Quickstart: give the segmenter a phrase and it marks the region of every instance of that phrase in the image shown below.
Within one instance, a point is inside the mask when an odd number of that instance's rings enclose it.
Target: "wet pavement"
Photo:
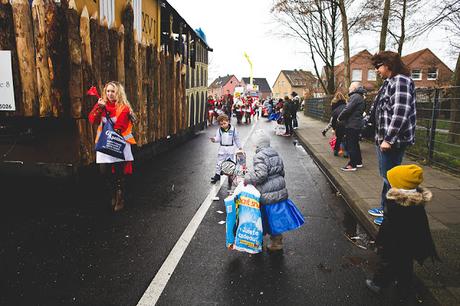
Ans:
[[[2,212],[0,219],[0,305],[136,305],[185,228],[210,190],[209,179],[213,173],[217,147],[208,140],[215,132],[216,126],[203,131],[186,143],[137,167],[136,172],[129,185],[130,195],[126,209],[119,214],[109,213],[98,182],[70,186],[42,180],[22,182],[21,187],[2,189]],[[344,202],[301,146],[294,143],[292,138],[275,136],[272,125],[263,119],[256,124],[272,136],[272,145],[284,159],[287,184],[291,200],[295,202],[306,218],[306,223],[301,229],[285,234],[285,251],[281,254],[267,254],[251,255],[225,249],[225,224],[219,224],[225,217],[222,199],[226,196],[225,184],[219,194],[221,201],[214,201],[158,301],[158,305],[311,305],[384,305],[390,302],[365,290],[364,280],[371,272],[375,256],[371,250],[372,242],[347,210]],[[249,162],[255,149],[250,140],[245,148]],[[248,136],[251,126],[238,126],[242,139]]]
[[[306,223],[301,229],[285,234],[285,251],[281,254],[271,254],[265,253],[254,255],[226,250],[224,243],[225,239],[225,224],[219,224],[226,216],[219,211],[225,211],[223,201],[214,202],[168,284],[159,301],[159,305],[305,305],[385,305],[374,295],[364,290],[364,281],[368,268],[368,263],[375,256],[372,252],[355,246],[345,238],[343,222],[348,217],[343,217],[342,203],[319,170],[302,148],[294,146],[293,139],[273,135],[272,145],[281,155],[284,160],[287,184],[291,200],[295,202],[306,218]],[[261,126],[272,136],[272,124],[262,122]],[[225,196],[222,189],[220,199]]]

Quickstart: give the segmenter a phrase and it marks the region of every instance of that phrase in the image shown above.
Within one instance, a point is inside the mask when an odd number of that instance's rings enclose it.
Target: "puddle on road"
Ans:
[[[373,240],[359,223],[340,193],[331,183],[323,171],[321,171],[328,181],[326,182],[330,188],[330,192],[337,198],[337,201],[332,201],[328,204],[337,221],[341,224],[345,238],[359,248],[363,249],[372,250],[374,247],[374,242]],[[304,154],[310,156],[300,141],[296,138],[293,138],[293,143],[297,150]],[[351,261],[356,263],[356,260]]]
[[[298,151],[303,155],[308,155],[308,154],[304,147],[299,143],[298,139],[295,138],[293,141],[293,144]]]
[[[349,242],[354,250],[351,254],[342,257],[340,269],[362,268],[370,274],[374,272],[376,268],[376,255],[374,251],[374,242],[372,238],[360,224],[339,191],[335,187],[310,155],[301,142],[297,139],[293,139],[293,143],[300,158],[300,162],[308,162],[310,167],[317,167],[327,180],[323,181],[330,187],[324,193],[330,193],[332,198],[328,197],[327,205],[330,209],[331,217],[336,221],[344,236],[343,238]],[[322,262],[315,267],[323,273],[331,273],[338,267],[331,267],[328,263]],[[311,158],[302,158],[308,156]]]
[[[328,204],[335,216],[338,222],[342,225],[343,231],[345,238],[356,246],[362,249],[372,250],[374,246],[374,241],[371,237],[365,230],[358,222],[356,218],[339,192],[335,188],[332,184],[328,182],[328,186],[330,187],[331,193],[337,197],[337,201],[332,201]]]

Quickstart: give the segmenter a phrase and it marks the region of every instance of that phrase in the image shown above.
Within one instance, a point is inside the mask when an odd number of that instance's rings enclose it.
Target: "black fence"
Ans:
[[[460,87],[450,87],[446,88],[417,89],[417,116],[416,139],[415,145],[409,148],[408,153],[417,158],[421,163],[434,165],[448,170],[456,174],[460,174]],[[319,98],[306,99],[304,111],[305,115],[324,121],[329,121],[330,115],[330,106],[331,96]],[[369,94],[366,98],[367,106],[366,111],[368,110],[374,98],[375,94]]]

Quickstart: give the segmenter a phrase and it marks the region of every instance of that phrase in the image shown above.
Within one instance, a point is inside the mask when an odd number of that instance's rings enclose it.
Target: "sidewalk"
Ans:
[[[431,230],[442,262],[434,265],[429,261],[422,267],[415,265],[416,274],[424,283],[427,288],[435,297],[441,305],[460,305],[460,179],[445,172],[424,165],[424,182],[423,186],[429,188],[433,193],[433,200],[426,207]],[[321,131],[327,123],[311,118],[299,113],[299,128],[295,131],[297,136],[318,164],[340,192],[361,224],[374,238],[378,231],[378,227],[373,222],[373,217],[367,213],[368,209],[379,206],[382,186],[382,180],[378,172],[378,163],[374,144],[366,142],[360,143],[364,167],[355,172],[344,172],[339,169],[346,164],[347,159],[333,155],[328,142],[331,136],[330,131],[326,137],[322,136]],[[410,159],[406,156],[403,163],[411,163]]]

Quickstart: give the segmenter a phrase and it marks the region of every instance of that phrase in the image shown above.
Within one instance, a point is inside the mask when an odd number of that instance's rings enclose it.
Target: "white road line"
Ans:
[[[168,282],[176,267],[192,239],[212,203],[214,198],[226,180],[221,180],[220,184],[214,185],[211,188],[207,196],[180,237],[164,262],[136,306],[152,306],[156,304]],[[243,147],[245,147],[248,140],[257,125],[257,121],[252,127],[248,135],[243,143]]]

